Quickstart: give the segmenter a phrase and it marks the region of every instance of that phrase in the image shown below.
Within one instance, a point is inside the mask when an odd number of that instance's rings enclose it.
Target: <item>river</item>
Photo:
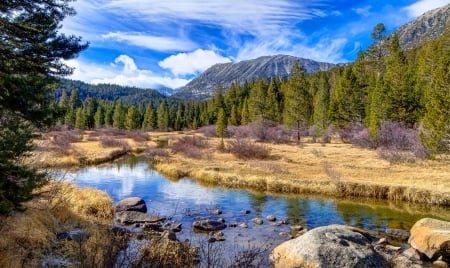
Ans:
[[[192,232],[192,222],[198,217],[216,219],[220,217],[225,219],[226,223],[246,223],[249,228],[233,227],[227,227],[223,232],[226,238],[225,242],[220,242],[227,251],[231,249],[247,249],[264,248],[266,254],[275,246],[289,239],[291,225],[300,225],[308,229],[331,224],[345,224],[373,231],[382,236],[387,228],[409,230],[416,221],[424,217],[431,217],[450,220],[450,211],[440,208],[427,207],[383,201],[365,200],[339,200],[328,197],[292,195],[280,195],[244,190],[229,189],[200,185],[194,179],[184,178],[175,181],[166,178],[150,167],[144,159],[137,157],[129,157],[110,163],[69,171],[65,175],[65,179],[75,182],[80,187],[92,187],[105,191],[112,197],[114,202],[130,196],[137,196],[142,198],[146,201],[149,213],[170,217],[173,221],[182,223],[182,231],[176,235],[182,241],[188,239],[196,244],[201,243],[207,240],[207,234]],[[278,221],[288,221],[290,224],[282,224],[278,226],[271,224],[264,218],[269,215],[274,215]],[[261,226],[250,221],[256,217],[261,217],[264,222]],[[213,209],[220,209],[223,213],[219,216],[209,212]]]

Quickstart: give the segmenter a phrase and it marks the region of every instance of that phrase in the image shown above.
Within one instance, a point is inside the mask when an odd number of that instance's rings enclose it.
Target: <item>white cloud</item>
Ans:
[[[136,46],[150,49],[158,51],[172,51],[176,50],[180,51],[188,51],[193,49],[197,46],[191,41],[179,38],[168,37],[152,36],[146,35],[142,33],[130,33],[114,32],[109,33],[100,36],[104,39],[110,39]]]
[[[441,7],[450,3],[449,0],[420,0],[415,3],[409,6],[405,7],[405,9],[410,17],[413,18],[417,17],[428,11],[436,8]]]
[[[194,51],[189,53],[181,53],[174,55],[168,57],[158,63],[159,66],[165,69],[169,69],[175,76],[190,74],[195,74],[201,72],[205,70],[211,66],[217,63],[224,63],[232,61],[228,58],[218,55],[215,51],[209,50],[198,49]]]
[[[373,7],[369,6],[365,6],[367,7],[355,8],[352,10],[354,11],[359,15],[364,16],[362,17],[367,17],[371,15],[370,10]]]
[[[102,83],[107,83],[121,85],[134,86],[142,88],[157,88],[161,86],[165,86],[171,88],[178,88],[183,86],[189,82],[189,80],[181,78],[176,78],[168,76],[160,76],[156,75],[149,70],[139,69],[132,58],[126,55],[121,55],[115,59],[114,63],[107,65],[94,64],[94,63],[77,60],[71,60],[66,62],[67,65],[75,68],[73,75],[69,78],[76,80],[80,80],[89,83],[97,84]]]

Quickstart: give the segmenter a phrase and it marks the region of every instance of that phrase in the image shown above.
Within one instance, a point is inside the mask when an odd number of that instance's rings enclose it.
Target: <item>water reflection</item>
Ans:
[[[129,196],[138,196],[143,198],[147,203],[150,212],[155,212],[167,216],[172,216],[189,227],[192,223],[193,218],[186,217],[185,210],[196,211],[200,215],[213,217],[207,213],[210,208],[219,208],[224,212],[223,216],[227,221],[248,222],[255,217],[265,217],[270,214],[274,215],[279,219],[288,218],[291,223],[303,225],[308,228],[332,224],[345,224],[381,232],[388,228],[408,229],[419,219],[423,217],[432,217],[450,220],[450,212],[444,209],[436,208],[431,209],[408,205],[401,205],[379,201],[364,201],[360,200],[346,201],[315,197],[271,195],[264,193],[201,186],[194,181],[187,178],[176,181],[170,181],[151,169],[146,162],[134,157],[118,161],[111,164],[85,168],[74,172],[68,172],[67,177],[81,186],[91,186],[105,191],[111,195],[115,202]],[[280,231],[289,231],[288,226],[273,227],[266,223],[261,227],[250,224],[244,235],[252,236],[252,232],[258,236],[272,237]],[[227,232],[233,235],[242,235],[239,230],[232,230],[227,227]],[[263,233],[257,228],[270,228],[271,233]],[[252,210],[251,214],[246,215],[243,210]],[[285,239],[276,237],[280,240]]]

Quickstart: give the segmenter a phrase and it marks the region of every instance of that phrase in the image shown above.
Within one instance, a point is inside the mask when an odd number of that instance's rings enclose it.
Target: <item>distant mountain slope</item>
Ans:
[[[136,105],[141,103],[145,104],[149,102],[158,103],[163,99],[168,98],[158,91],[151,89],[143,89],[134,87],[114,85],[112,84],[99,84],[97,85],[85,83],[80,81],[64,79],[60,79],[59,85],[55,92],[55,96],[58,98],[64,89],[70,95],[71,90],[77,89],[79,93],[81,100],[84,100],[89,97],[111,101],[120,100],[125,105],[129,105],[133,104]]]
[[[318,62],[311,60],[285,55],[277,55],[275,56],[266,56],[251,60],[248,60],[235,63],[226,63],[213,65],[172,96],[179,98],[188,99],[195,99],[200,100],[212,97],[218,85],[222,85],[224,89],[228,88],[233,82],[239,79],[240,83],[261,77],[280,77],[289,76],[291,69],[295,63],[299,61],[309,73],[318,70],[328,70],[336,66],[330,63]]]
[[[399,37],[399,41],[402,48],[407,49],[415,48],[421,45],[423,42],[432,40],[438,38],[450,25],[450,4],[447,4],[446,6],[429,11],[420,16],[416,19],[399,27],[395,32]]]

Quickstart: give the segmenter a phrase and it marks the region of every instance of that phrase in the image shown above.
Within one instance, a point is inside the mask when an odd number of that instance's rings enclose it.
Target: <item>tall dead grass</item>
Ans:
[[[0,231],[2,235],[0,242],[0,267],[24,267],[61,266],[65,263],[71,263],[79,267],[107,267],[108,254],[112,252],[111,244],[112,234],[103,224],[112,222],[112,200],[106,193],[90,188],[80,189],[69,183],[53,182],[41,190],[42,194],[40,198],[33,200],[26,204],[27,210],[22,213],[17,213],[7,217],[5,216],[0,217]],[[57,240],[57,234],[75,228],[81,228],[89,234],[88,240],[82,244],[76,241],[62,240]],[[87,265],[78,266],[83,263]]]

